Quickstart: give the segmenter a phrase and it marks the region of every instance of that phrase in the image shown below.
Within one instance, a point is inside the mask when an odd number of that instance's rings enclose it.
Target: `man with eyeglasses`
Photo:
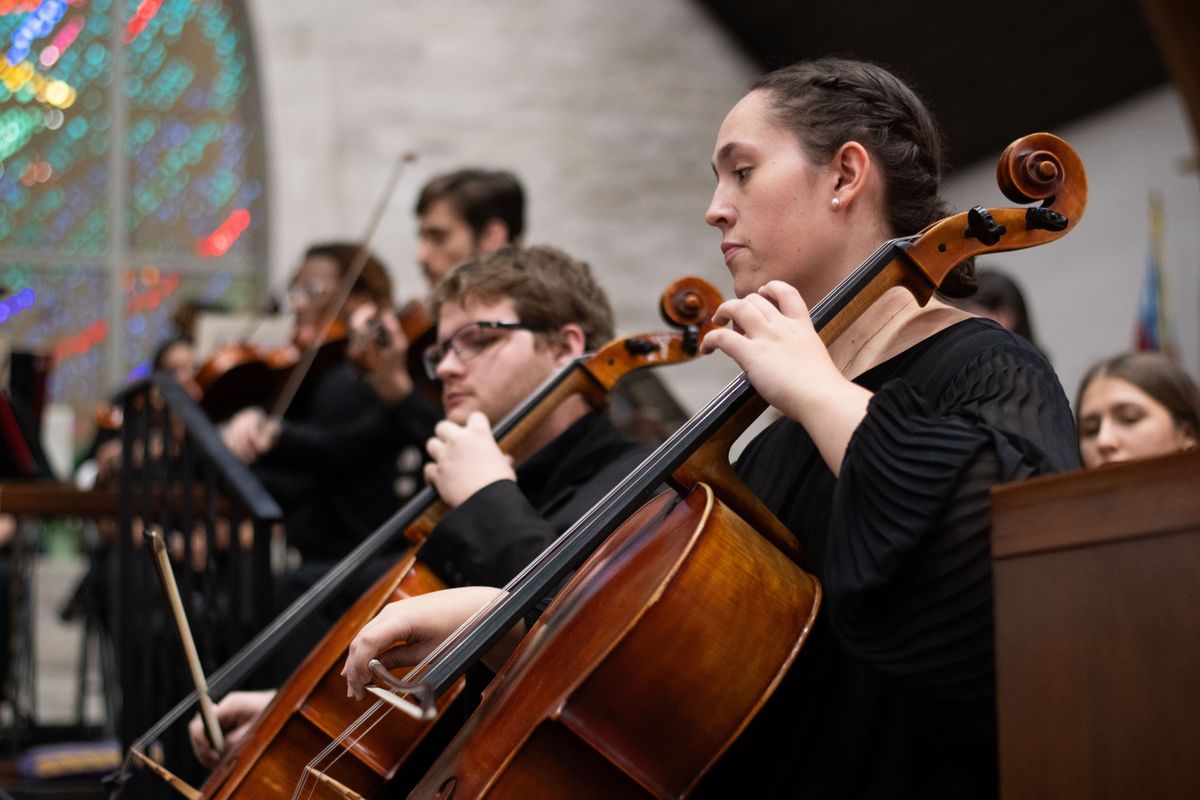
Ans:
[[[604,415],[576,396],[563,403],[524,441],[523,452],[532,454],[514,466],[494,443],[489,428],[570,360],[612,339],[612,318],[607,299],[585,265],[550,247],[507,248],[469,263],[451,273],[433,296],[439,338],[425,353],[425,361],[441,383],[445,418],[426,447],[431,459],[424,476],[451,509],[423,546],[422,557],[449,585],[504,585],[642,459],[646,450],[621,436]]]
[[[641,461],[649,449],[622,436],[604,415],[576,396],[562,403],[526,438],[515,460],[499,451],[490,428],[567,363],[613,338],[612,314],[604,291],[595,283],[588,266],[551,247],[507,248],[472,260],[451,272],[433,294],[437,339],[423,354],[425,363],[441,383],[445,417],[426,446],[431,460],[424,470],[427,479],[450,509],[421,548],[421,560],[450,585],[503,586]],[[232,743],[243,737],[273,692],[233,692],[218,704],[218,720]],[[214,767],[219,757],[207,740],[198,717],[188,726],[193,748],[203,764]]]

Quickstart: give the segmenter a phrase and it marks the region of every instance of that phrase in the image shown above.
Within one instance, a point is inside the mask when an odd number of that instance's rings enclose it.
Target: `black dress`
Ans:
[[[848,446],[839,478],[835,479],[802,427],[787,419],[777,421],[752,442],[736,466],[745,481],[807,547],[808,569],[822,581],[825,596],[814,631],[776,695],[702,784],[700,795],[844,798],[984,798],[996,796],[996,735],[989,501],[992,485],[1079,466],[1074,427],[1068,404],[1051,366],[1030,345],[991,322],[973,319],[949,327],[859,377],[856,382],[876,393]]]

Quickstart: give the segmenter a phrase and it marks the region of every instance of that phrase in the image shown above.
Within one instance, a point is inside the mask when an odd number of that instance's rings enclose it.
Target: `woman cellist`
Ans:
[[[712,164],[718,183],[705,219],[724,234],[721,247],[739,298],[722,305],[716,321],[734,326],[708,333],[702,347],[731,356],[782,417],[752,442],[736,465],[740,476],[805,546],[807,567],[824,585],[824,609],[795,665],[767,705],[700,784],[699,793],[720,796],[901,797],[987,797],[996,795],[995,700],[989,549],[988,489],[995,484],[1077,466],[1070,410],[1054,372],[1035,349],[995,325],[933,300],[922,308],[905,289],[890,289],[826,348],[809,319],[809,308],[891,237],[916,233],[945,214],[937,192],[941,173],[940,143],[932,117],[912,91],[886,70],[861,62],[823,58],[767,74],[728,114],[719,130]],[[386,666],[412,665],[463,621],[481,595],[451,590],[391,605],[355,640],[345,671],[351,692],[358,693],[374,678],[367,665],[381,643],[406,642],[384,653]],[[942,284],[946,294],[969,294],[973,283],[969,265]],[[513,633],[491,655],[497,661],[520,637]]]

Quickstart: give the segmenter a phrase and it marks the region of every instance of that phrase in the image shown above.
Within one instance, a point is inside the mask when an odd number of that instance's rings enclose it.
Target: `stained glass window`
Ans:
[[[249,26],[242,3],[231,0],[0,0],[0,288],[0,334],[21,349],[38,349],[54,354],[49,384],[50,402],[69,403],[85,421],[103,394],[144,373],[155,347],[173,333],[173,313],[185,301],[245,310],[265,282],[266,204],[262,131]]]

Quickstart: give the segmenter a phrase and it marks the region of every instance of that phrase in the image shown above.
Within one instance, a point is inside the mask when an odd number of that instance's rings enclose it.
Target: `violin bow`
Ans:
[[[306,348],[297,366],[293,369],[270,414],[271,420],[281,420],[295,398],[305,377],[315,361],[318,351],[352,292],[355,283],[361,275],[370,255],[369,246],[404,171],[405,166],[416,159],[416,154],[409,150],[397,158],[382,195],[377,202],[364,234],[360,240],[356,254],[339,285],[338,293],[322,320],[318,334]]]

